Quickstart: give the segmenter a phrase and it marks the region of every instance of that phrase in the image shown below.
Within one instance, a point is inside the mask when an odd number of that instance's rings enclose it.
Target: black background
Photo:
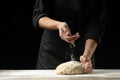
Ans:
[[[13,2],[4,2],[6,3],[4,4],[8,6],[2,6],[1,13],[1,24],[2,24],[0,28],[0,47],[1,45],[0,52],[0,69],[35,69],[36,62],[37,58],[40,41],[42,33],[42,30],[38,31],[35,30],[32,23],[32,13],[35,1],[35,0],[17,0]],[[120,68],[120,60],[119,53],[120,55],[119,48],[119,44],[120,44],[119,40],[119,36],[120,32],[118,28],[119,28],[119,23],[117,19],[115,18],[118,18],[117,11],[117,10],[115,11],[116,8],[111,4],[113,4],[111,0],[109,0],[107,3],[107,19],[106,30],[104,34],[103,39],[101,44],[97,49],[95,53],[95,58],[96,68],[102,68],[107,69]]]

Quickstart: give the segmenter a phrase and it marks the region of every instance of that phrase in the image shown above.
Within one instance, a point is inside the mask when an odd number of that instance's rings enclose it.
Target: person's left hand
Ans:
[[[93,71],[92,64],[91,60],[89,58],[82,55],[81,57],[80,55],[80,59],[81,63],[83,63],[84,72],[87,73],[91,73]]]

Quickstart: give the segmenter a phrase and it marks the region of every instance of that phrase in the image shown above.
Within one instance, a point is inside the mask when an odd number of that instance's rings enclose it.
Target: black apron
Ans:
[[[68,43],[62,40],[59,36],[59,31],[57,30],[44,30],[43,35],[42,37],[39,51],[37,64],[36,68],[39,69],[55,69],[56,67],[57,66],[62,63],[71,60],[68,58],[70,58],[69,54],[70,48]],[[76,41],[75,42],[76,45],[74,53],[75,53],[74,55],[76,56],[77,60],[78,62],[79,60],[80,55],[84,54],[83,53],[85,41],[84,42],[84,38],[83,36],[79,36],[81,37]],[[79,32],[82,34],[81,30],[82,31],[83,31],[85,30],[82,30],[82,27],[80,32],[79,30],[78,28],[81,26],[79,26],[77,27],[73,27],[75,28],[73,29],[70,27],[73,34],[77,32]],[[70,24],[69,26],[71,26]]]

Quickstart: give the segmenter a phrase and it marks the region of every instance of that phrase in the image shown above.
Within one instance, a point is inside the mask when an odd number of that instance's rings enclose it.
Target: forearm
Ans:
[[[39,27],[47,29],[56,30],[59,28],[57,26],[62,22],[54,20],[48,17],[43,17],[39,19],[38,23]]]
[[[85,49],[83,55],[83,56],[88,57],[90,59],[92,56],[97,46],[97,44],[94,40],[90,39],[87,39],[85,45]]]

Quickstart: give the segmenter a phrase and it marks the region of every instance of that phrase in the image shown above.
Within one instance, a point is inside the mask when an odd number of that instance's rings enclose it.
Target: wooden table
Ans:
[[[71,75],[57,75],[54,70],[0,70],[0,80],[120,80],[120,69],[94,69],[94,71],[92,73],[88,74]]]

